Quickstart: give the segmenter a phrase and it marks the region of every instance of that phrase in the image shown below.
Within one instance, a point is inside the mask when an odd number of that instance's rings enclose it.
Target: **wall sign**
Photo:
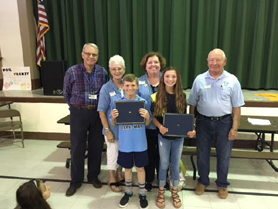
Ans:
[[[2,70],[3,78],[3,90],[31,90],[31,84],[30,67],[2,67],[1,70]]]

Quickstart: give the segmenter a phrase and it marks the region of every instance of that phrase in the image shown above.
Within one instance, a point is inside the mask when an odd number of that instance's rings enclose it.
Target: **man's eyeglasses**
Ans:
[[[92,56],[93,57],[97,57],[98,55],[99,54],[95,54],[83,51],[83,53],[87,55],[88,57]]]
[[[212,63],[215,61],[217,63],[221,62],[223,60],[219,59],[208,59],[209,62]]]

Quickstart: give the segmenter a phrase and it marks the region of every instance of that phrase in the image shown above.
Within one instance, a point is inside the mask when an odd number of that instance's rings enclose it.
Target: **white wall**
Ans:
[[[24,66],[22,46],[21,36],[20,31],[19,20],[17,0],[0,0],[0,42],[1,54],[3,58],[2,61],[2,66],[5,67],[22,67]]]
[[[29,132],[39,132],[60,133],[69,133],[69,125],[57,124],[57,121],[70,113],[67,104],[42,103],[13,103],[11,107],[17,109],[21,112],[24,126],[24,131]],[[267,116],[278,116],[278,108],[264,108],[242,107],[242,115]],[[256,139],[256,135],[252,133],[240,133],[239,136],[240,139]],[[270,135],[266,134],[267,139],[270,139]],[[276,134],[275,141],[278,141],[278,137]]]
[[[59,124],[57,124],[57,121],[70,113],[67,104],[42,103],[12,103],[11,107],[20,111],[21,113],[22,118],[25,132],[39,132],[62,133],[69,133],[69,125]]]

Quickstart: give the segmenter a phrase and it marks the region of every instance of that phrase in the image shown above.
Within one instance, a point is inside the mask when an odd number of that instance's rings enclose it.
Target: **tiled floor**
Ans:
[[[16,141],[0,138],[0,209],[11,209],[16,206],[15,193],[17,188],[23,183],[32,178],[46,179],[46,184],[51,186],[51,196],[48,201],[53,209],[92,209],[99,208],[104,209],[109,208],[118,208],[118,204],[122,194],[113,193],[107,186],[108,174],[105,161],[106,161],[105,153],[103,153],[102,173],[100,175],[100,179],[105,185],[100,189],[96,189],[90,184],[84,183],[74,196],[70,197],[65,197],[65,191],[69,185],[70,175],[69,169],[65,168],[65,161],[69,156],[69,150],[55,148],[59,141],[29,140],[25,140],[25,149],[21,148],[21,143]],[[231,209],[274,209],[278,208],[278,175],[264,160],[254,160],[232,159],[231,162],[229,179],[231,184],[229,188],[230,194],[226,200],[222,200],[217,196],[216,187],[214,183],[216,175],[215,172],[215,158],[211,158],[211,184],[208,188],[208,192],[201,196],[195,195],[194,190],[196,183],[192,178],[192,167],[190,163],[189,156],[183,156],[183,160],[187,170],[186,178],[187,184],[185,189],[179,193],[183,204],[182,208],[191,209]],[[149,202],[149,209],[157,208],[155,204],[157,189],[147,194]],[[127,207],[128,209],[139,208],[137,195],[134,195]],[[166,192],[166,208],[173,208],[171,201],[170,193]],[[133,192],[137,193],[139,187],[134,187]],[[278,162],[274,163],[278,166]],[[135,180],[133,184],[137,184]]]

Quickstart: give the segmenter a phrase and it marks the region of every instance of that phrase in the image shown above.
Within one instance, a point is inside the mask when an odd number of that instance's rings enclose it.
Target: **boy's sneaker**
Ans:
[[[123,207],[122,208],[127,206],[130,198],[133,196],[133,193],[125,193],[121,200],[120,199],[119,207]]]
[[[145,194],[139,194],[139,197],[140,209],[147,209],[148,207],[148,202],[147,198]]]

